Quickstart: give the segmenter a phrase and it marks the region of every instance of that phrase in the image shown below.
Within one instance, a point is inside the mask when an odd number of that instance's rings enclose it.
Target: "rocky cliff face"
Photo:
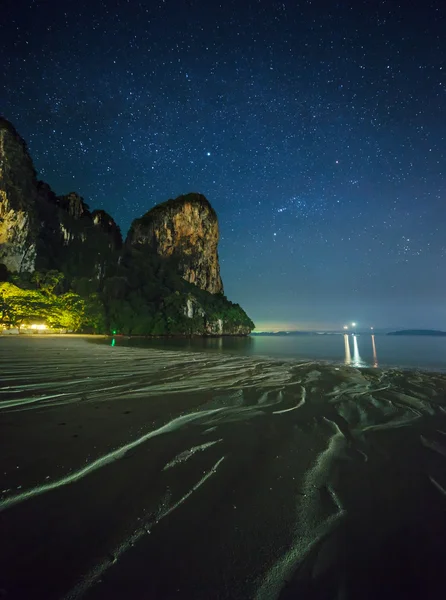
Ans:
[[[23,274],[15,278],[25,287],[30,283],[27,273],[37,270],[41,274],[51,270],[61,271],[64,275],[63,284],[65,291],[71,290],[87,301],[93,315],[88,326],[94,321],[95,332],[101,323],[104,331],[116,331],[133,335],[246,335],[255,326],[240,306],[231,302],[224,296],[218,261],[219,228],[216,213],[203,195],[192,193],[156,206],[132,224],[124,248],[119,228],[109,214],[102,210],[90,210],[83,198],[74,192],[58,197],[46,183],[38,180],[25,143],[11,124],[0,116],[0,279],[11,281],[11,273]]]
[[[106,263],[111,260],[111,255],[121,248],[122,240],[119,228],[108,214],[101,210],[90,212],[89,207],[77,193],[73,192],[63,196],[56,196],[48,184],[37,180],[36,173],[25,143],[11,124],[5,119],[0,117],[0,262],[11,272],[31,272],[37,269],[55,269],[63,271],[69,279],[73,277],[100,277],[105,271]]]
[[[25,143],[10,123],[4,119],[0,117],[0,261],[11,271],[33,271],[36,257],[36,244],[38,225],[37,219],[33,208],[36,198],[36,174]]]
[[[110,249],[119,250],[122,245],[122,237],[120,229],[117,225],[112,217],[104,210],[95,210],[91,213],[91,217],[96,228],[107,236]]]
[[[163,203],[153,208],[141,218],[134,221],[129,231],[126,243],[131,246],[146,246],[162,257],[172,257],[178,261],[179,272],[185,280],[213,294],[222,293],[223,289],[219,266],[217,248],[219,237],[218,223],[216,213],[204,196],[196,193],[191,193]]]
[[[193,332],[199,335],[205,334],[212,336],[235,335],[247,335],[253,330],[253,323],[248,324],[239,320],[233,321],[220,317],[209,318],[206,312],[201,305],[199,301],[193,295],[189,295],[183,308],[184,315],[191,320],[197,317],[204,319],[200,325],[200,329]],[[243,310],[243,316],[247,317],[245,312]]]

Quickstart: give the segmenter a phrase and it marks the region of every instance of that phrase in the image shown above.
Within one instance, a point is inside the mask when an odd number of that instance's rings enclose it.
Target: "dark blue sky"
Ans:
[[[3,70],[0,92],[0,112],[10,119],[27,142],[40,177],[60,193],[78,191],[92,208],[103,208],[112,214],[125,234],[131,221],[159,202],[193,190],[205,194],[219,214],[221,270],[227,296],[244,307],[260,328],[339,327],[350,320],[377,327],[446,327],[446,33],[446,3],[440,0],[322,1],[225,0],[219,3],[206,0],[115,1],[77,0],[3,0],[0,27],[0,53]]]

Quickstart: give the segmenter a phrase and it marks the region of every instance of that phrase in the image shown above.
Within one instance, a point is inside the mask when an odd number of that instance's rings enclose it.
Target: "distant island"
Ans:
[[[415,330],[405,330],[390,332],[386,335],[395,336],[432,336],[439,337],[446,336],[446,332],[435,330],[413,329]]]

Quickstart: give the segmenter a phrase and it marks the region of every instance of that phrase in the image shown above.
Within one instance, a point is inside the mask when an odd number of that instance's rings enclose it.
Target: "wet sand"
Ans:
[[[207,353],[152,350],[99,344],[84,338],[36,337],[0,338],[0,598],[91,599],[273,599],[440,598],[446,587],[446,375],[411,371],[361,369],[309,362],[274,360]]]

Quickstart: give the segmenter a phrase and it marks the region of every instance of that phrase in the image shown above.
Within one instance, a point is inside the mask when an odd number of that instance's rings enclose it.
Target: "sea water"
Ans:
[[[179,338],[130,338],[116,337],[113,344],[138,346],[173,350],[227,352],[251,356],[330,361],[358,367],[390,367],[413,368],[437,371],[446,371],[446,337],[416,336],[390,336],[382,334],[367,335],[290,335],[263,336],[233,337],[183,339]]]

